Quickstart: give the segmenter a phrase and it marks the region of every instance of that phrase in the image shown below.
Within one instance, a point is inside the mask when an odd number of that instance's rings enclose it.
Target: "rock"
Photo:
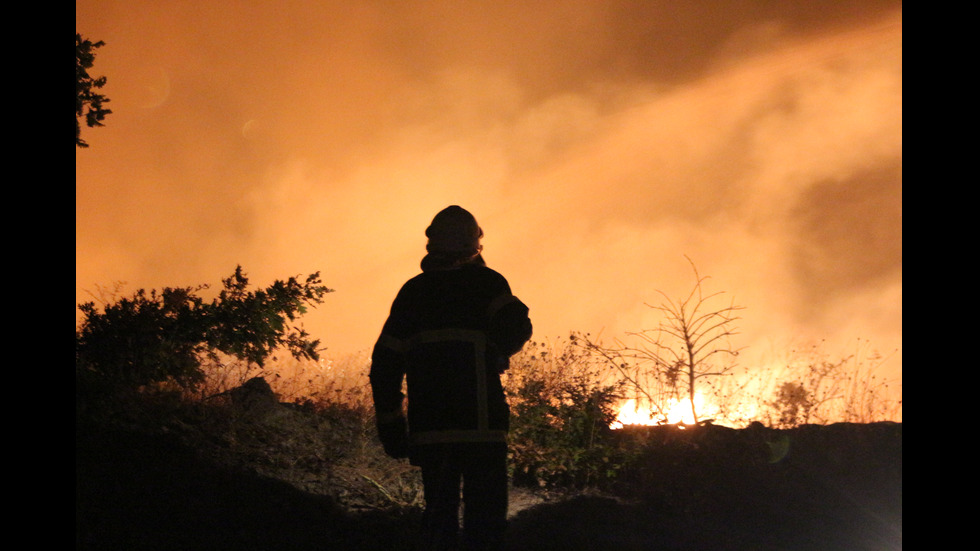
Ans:
[[[250,379],[240,386],[233,389],[228,392],[234,405],[242,407],[253,407],[257,405],[266,405],[272,403],[278,403],[277,398],[270,385],[263,377],[258,376]]]

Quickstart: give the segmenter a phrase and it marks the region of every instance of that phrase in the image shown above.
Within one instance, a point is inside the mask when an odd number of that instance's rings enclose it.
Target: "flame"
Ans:
[[[641,404],[635,399],[626,399],[619,410],[616,418],[609,427],[615,429],[630,425],[694,424],[694,420],[689,399],[669,400],[660,413],[656,411],[648,404]],[[700,393],[695,393],[694,404],[700,421],[711,419],[714,424],[736,427],[746,425],[749,420],[758,418],[759,409],[756,403],[729,403],[724,410],[713,400]]]
[[[616,429],[628,425],[650,425],[683,423],[684,424],[693,424],[694,420],[689,400],[685,399],[669,401],[663,410],[663,414],[659,415],[649,406],[642,406],[634,399],[628,399],[622,405],[615,420],[609,427]],[[696,409],[700,412],[705,411],[705,399],[699,392],[694,395],[694,402]]]
[[[620,409],[615,420],[610,426],[615,429],[628,425],[653,425],[658,424],[654,419],[654,414],[651,409],[645,408],[641,411],[635,399],[628,399]]]

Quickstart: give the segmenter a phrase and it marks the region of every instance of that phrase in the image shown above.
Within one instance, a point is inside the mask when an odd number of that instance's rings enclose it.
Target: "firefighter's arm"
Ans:
[[[532,328],[528,307],[509,291],[496,299],[490,308],[489,336],[494,345],[504,356],[509,357],[519,351],[530,338],[532,334]]]
[[[372,362],[369,376],[372,390],[378,433],[386,454],[395,458],[403,458],[408,456],[408,444],[407,423],[403,409],[404,395],[401,391],[404,374],[403,359],[396,340],[382,332],[372,354]]]

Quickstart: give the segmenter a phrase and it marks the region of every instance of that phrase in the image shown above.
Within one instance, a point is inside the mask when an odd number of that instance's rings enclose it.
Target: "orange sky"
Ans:
[[[86,301],[97,287],[125,281],[127,290],[219,283],[241,263],[255,285],[315,271],[335,290],[303,323],[337,355],[370,349],[399,286],[418,271],[427,223],[444,205],[459,204],[473,212],[485,230],[485,257],[530,307],[537,340],[566,336],[571,329],[613,337],[654,325],[658,289],[677,297],[694,284],[686,254],[709,279],[707,286],[744,306],[738,342],[748,363],[824,338],[829,352],[852,351],[854,338],[867,339],[883,353],[902,348],[902,13],[899,1],[698,2],[646,1],[214,1],[141,2],[76,0],[76,32],[103,42],[91,74],[108,77],[106,127],[82,130],[89,149],[76,149],[76,302]],[[901,374],[901,350],[886,365]]]

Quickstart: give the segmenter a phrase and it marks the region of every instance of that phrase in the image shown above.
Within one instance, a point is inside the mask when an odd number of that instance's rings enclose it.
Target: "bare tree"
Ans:
[[[714,380],[733,371],[739,350],[731,347],[730,338],[736,334],[735,323],[740,318],[735,314],[743,308],[732,303],[719,308],[713,305],[723,293],[705,294],[703,288],[706,277],[701,276],[693,262],[688,258],[694,272],[695,282],[691,292],[677,301],[659,290],[664,299],[659,305],[646,305],[664,314],[656,329],[627,333],[639,341],[637,345],[627,345],[617,340],[612,347],[603,346],[586,335],[577,335],[577,343],[603,358],[615,369],[637,396],[642,396],[661,418],[667,417],[664,409],[666,397],[689,402],[694,423],[700,423],[694,394],[704,385],[711,387]]]

